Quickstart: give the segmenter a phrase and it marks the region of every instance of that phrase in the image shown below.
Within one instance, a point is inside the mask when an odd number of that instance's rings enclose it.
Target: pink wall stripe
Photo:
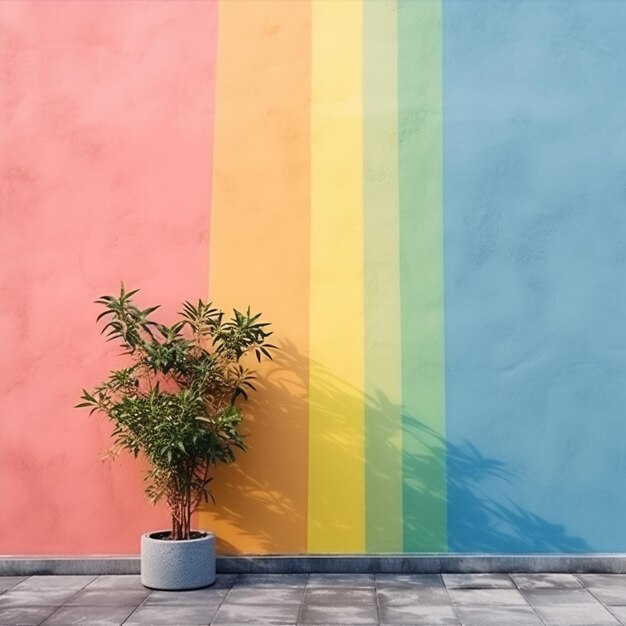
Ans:
[[[143,486],[136,463],[129,458],[103,464],[98,459],[110,444],[106,422],[73,409],[82,388],[98,382],[113,363],[114,352],[106,349],[95,324],[94,297],[118,289],[120,279],[142,288],[141,303],[162,302],[164,315],[174,314],[181,299],[206,296],[213,103],[214,52],[217,4],[213,2],[112,2],[100,3],[36,2],[0,2],[0,205],[0,246],[4,260],[0,281],[3,346],[0,358],[0,494],[0,554],[137,553],[140,532],[164,524],[165,512],[151,508],[142,495]]]

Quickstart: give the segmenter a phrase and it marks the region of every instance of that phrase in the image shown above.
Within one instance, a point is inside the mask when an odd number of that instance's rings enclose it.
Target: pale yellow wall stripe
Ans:
[[[367,552],[401,552],[403,543],[402,419],[399,236],[397,80],[397,0],[369,0],[364,3],[364,204],[365,344],[365,390],[366,396],[365,421],[366,544]]]
[[[361,0],[312,0],[311,178],[310,397],[309,432],[309,505],[308,552],[363,552],[365,547],[364,484],[364,435],[363,360],[364,356],[363,241],[362,100],[363,8]]]

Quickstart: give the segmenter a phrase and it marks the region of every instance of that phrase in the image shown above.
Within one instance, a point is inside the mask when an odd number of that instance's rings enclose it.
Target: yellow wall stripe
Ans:
[[[365,545],[364,502],[364,465],[363,332],[364,328],[363,257],[362,85],[363,21],[361,0],[330,1],[312,0],[311,159],[310,407],[309,412],[309,511],[308,552],[363,552]]]

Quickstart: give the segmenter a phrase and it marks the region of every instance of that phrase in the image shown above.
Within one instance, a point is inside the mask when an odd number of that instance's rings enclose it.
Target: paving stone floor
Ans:
[[[142,586],[138,576],[56,576],[0,577],[0,625],[26,625],[67,626],[78,624],[93,626],[197,625],[272,624],[340,625],[345,624],[504,626],[583,626],[626,625],[626,575],[516,574],[386,575],[220,575],[214,586],[201,590],[182,592],[149,591]]]

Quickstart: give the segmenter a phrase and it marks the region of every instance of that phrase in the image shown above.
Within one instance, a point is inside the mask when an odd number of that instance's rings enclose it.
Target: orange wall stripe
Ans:
[[[220,2],[210,254],[210,299],[221,308],[250,306],[274,324],[275,340],[282,348],[274,363],[264,366],[261,391],[246,408],[249,451],[239,455],[237,464],[218,471],[214,485],[217,504],[200,513],[200,525],[217,533],[221,553],[305,553],[307,534],[308,361],[309,285],[302,277],[309,275],[309,248],[310,160],[309,134],[311,6],[307,0],[237,1]]]

